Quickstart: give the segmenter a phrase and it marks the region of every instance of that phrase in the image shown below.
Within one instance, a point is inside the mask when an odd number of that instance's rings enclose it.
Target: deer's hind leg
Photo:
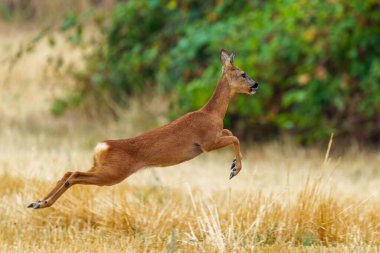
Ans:
[[[88,172],[70,172],[66,173],[53,189],[41,200],[35,203],[32,203],[27,207],[36,209],[48,207],[55,203],[56,200],[67,190],[72,186],[76,184],[93,185],[103,186],[106,185],[113,185],[119,183],[143,166],[142,164],[134,161],[134,159],[126,154],[109,150],[104,145],[100,145],[103,149],[98,150],[94,156],[94,165]]]
[[[87,172],[82,172],[78,171],[74,172],[66,173],[63,177],[59,182],[47,196],[43,198],[43,200],[36,203],[32,203],[27,207],[37,209],[48,207],[54,204],[59,198],[63,194],[72,186],[78,184],[88,185],[107,186],[113,185],[118,183],[122,181],[132,173],[109,173],[108,169],[103,167],[92,169]]]
[[[74,172],[66,172],[63,177],[59,180],[54,188],[41,200],[39,200],[35,203],[31,203],[26,207],[31,208],[38,205],[40,203],[46,200],[60,188],[66,181],[71,175]]]
[[[62,178],[58,181],[56,185],[45,197],[40,200],[39,200],[35,203],[31,203],[26,207],[31,208],[39,208],[40,205],[39,204],[47,200],[48,199],[61,188],[64,184],[74,172],[66,172]],[[93,167],[87,172],[91,172],[95,170],[95,168]]]

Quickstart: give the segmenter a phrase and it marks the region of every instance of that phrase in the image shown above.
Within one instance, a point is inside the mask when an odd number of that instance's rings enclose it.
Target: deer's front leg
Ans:
[[[230,130],[226,129],[224,129],[221,131],[221,135],[224,136],[233,136],[233,134]]]
[[[230,130],[226,129],[224,129],[221,131],[221,135],[224,136],[233,136],[233,134]],[[243,159],[243,155],[241,153],[241,152],[239,153],[241,161]]]
[[[228,146],[229,145],[233,145],[234,150],[236,158],[233,162],[231,168],[231,170],[230,179],[235,176],[239,173],[242,167],[241,161],[240,144],[240,143],[237,137],[233,136],[227,136],[223,135],[223,130],[220,135],[213,143],[209,143],[205,145],[202,145],[202,149],[206,151],[210,151]]]

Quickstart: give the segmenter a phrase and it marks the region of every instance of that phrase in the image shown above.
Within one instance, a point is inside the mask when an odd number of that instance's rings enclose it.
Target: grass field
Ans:
[[[380,153],[353,146],[341,155],[334,151],[340,148],[333,145],[329,159],[325,160],[325,150],[298,147],[287,141],[269,143],[264,145],[243,145],[242,150],[244,157],[242,172],[232,180],[228,180],[230,163],[233,158],[232,149],[228,148],[203,155],[191,161],[172,167],[140,171],[120,184],[113,187],[75,186],[62,196],[53,207],[41,210],[26,209],[26,205],[44,195],[66,171],[85,170],[91,166],[93,146],[100,140],[127,137],[167,122],[163,116],[166,108],[161,98],[154,98],[147,103],[142,99],[134,99],[119,122],[106,122],[102,120],[90,120],[74,112],[59,118],[50,115],[49,107],[52,97],[62,91],[53,76],[43,75],[45,59],[50,50],[42,45],[33,54],[23,58],[9,76],[3,61],[0,68],[0,175],[0,252],[256,252],[380,252]],[[0,61],[16,48],[17,42],[31,34],[4,28],[0,40]],[[75,60],[77,55],[64,45],[58,49]]]

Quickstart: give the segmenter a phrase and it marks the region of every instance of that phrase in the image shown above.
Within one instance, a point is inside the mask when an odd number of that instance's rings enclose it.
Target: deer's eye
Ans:
[[[244,73],[242,73],[241,76],[243,78],[247,78],[247,75]]]

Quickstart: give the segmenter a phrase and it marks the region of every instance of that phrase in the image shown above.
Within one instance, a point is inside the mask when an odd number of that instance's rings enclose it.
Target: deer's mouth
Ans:
[[[249,93],[251,95],[255,94],[256,93],[256,89],[252,88],[250,88]]]
[[[249,94],[251,95],[255,94],[258,87],[258,83],[256,81],[249,89]]]

